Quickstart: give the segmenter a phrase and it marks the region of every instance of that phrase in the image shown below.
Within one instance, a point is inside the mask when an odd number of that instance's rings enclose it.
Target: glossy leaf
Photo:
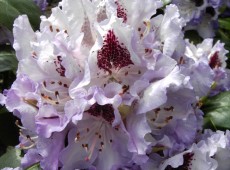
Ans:
[[[12,51],[1,51],[0,54],[0,72],[8,71],[11,70],[15,72],[16,72],[17,66],[18,63],[14,52]]]
[[[41,13],[40,10],[35,4],[32,0],[0,0],[0,26],[2,25],[6,27],[10,30],[12,30],[14,20],[20,15],[25,14],[27,14],[33,27],[36,29],[38,28],[40,21],[40,17]]]
[[[21,152],[20,150],[15,148],[15,147],[10,146],[7,148],[7,152],[0,157],[0,169],[4,168],[5,167],[10,167],[15,168],[19,166],[20,166],[21,158],[20,156]]]
[[[227,29],[225,30],[230,30],[230,18],[227,18],[223,19],[219,19],[219,24],[220,28]]]
[[[221,130],[230,129],[230,92],[224,92],[220,94],[210,98],[207,100],[201,109],[203,110],[205,114],[204,121],[204,127],[207,128],[211,128],[215,130],[219,129]]]

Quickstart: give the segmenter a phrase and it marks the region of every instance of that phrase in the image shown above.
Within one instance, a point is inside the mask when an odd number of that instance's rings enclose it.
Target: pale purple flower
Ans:
[[[147,113],[147,117],[148,123],[151,129],[151,136],[146,140],[151,141],[151,145],[157,148],[161,147],[165,157],[174,155],[174,154],[182,151],[186,148],[190,147],[194,141],[198,130],[201,130],[202,118],[202,114],[195,106],[197,101],[193,90],[186,88],[172,86],[167,89],[166,97],[167,95],[167,100],[161,105],[155,108]]]
[[[226,52],[222,43],[218,42],[214,45],[211,39],[207,39],[202,43],[195,46],[184,39],[183,27],[194,18],[198,20],[207,3],[198,5],[194,2],[186,1],[178,7],[174,5],[180,1],[174,1],[175,4],[167,5],[163,14],[155,16],[157,9],[162,7],[162,1],[146,0],[136,0],[132,1],[124,0],[115,1],[111,0],[63,0],[57,7],[53,8],[50,17],[41,16],[40,30],[34,32],[30,24],[27,16],[23,15],[16,19],[14,25],[14,46],[19,64],[17,72],[17,79],[9,90],[5,90],[0,96],[0,103],[5,104],[8,110],[13,112],[21,120],[20,141],[18,147],[23,148],[26,154],[22,160],[22,167],[26,168],[34,163],[39,162],[41,168],[54,170],[59,169],[67,170],[72,169],[98,169],[102,170],[115,169],[164,169],[168,167],[190,166],[187,162],[192,162],[191,167],[203,166],[207,168],[216,167],[218,163],[211,157],[216,154],[221,162],[222,156],[229,153],[219,149],[227,146],[210,144],[205,141],[215,141],[213,136],[207,133],[200,139],[198,134],[202,129],[203,114],[199,107],[200,98],[211,94],[214,82],[220,84],[219,88],[229,88],[229,82],[225,80],[228,75],[226,68]],[[180,8],[188,9],[182,6],[193,7],[188,15],[180,17]],[[194,156],[200,159],[195,160]]]
[[[216,89],[216,93],[218,92],[217,88],[222,89],[228,89],[228,82],[226,78],[227,77],[226,60],[226,55],[228,51],[224,48],[224,44],[219,42],[220,41],[216,42],[213,46],[213,40],[211,39],[205,39],[204,41],[196,46],[190,43],[187,44],[185,54],[188,57],[194,60],[195,62],[194,64],[190,64],[191,70],[190,74],[192,73],[191,77],[191,81],[196,92],[198,96],[205,96],[212,92],[211,91]],[[213,83],[215,83],[216,88],[212,89],[212,87]]]
[[[35,121],[34,117],[37,113],[38,106],[37,105],[39,98],[36,93],[37,93],[37,91],[38,85],[35,83],[25,75],[19,75],[15,82],[13,84],[10,90],[6,91],[4,94],[3,104],[5,104],[6,108],[10,111],[14,113],[14,115],[21,119],[23,126],[24,126],[32,131],[35,131]]]
[[[204,10],[207,5],[207,0],[202,0],[202,1],[200,0],[196,1],[188,0],[182,1],[184,0],[172,0],[172,2],[170,2],[178,6],[180,14],[185,20],[187,22],[191,22],[189,21],[194,20],[200,18],[201,14],[202,14],[202,10]]]
[[[121,101],[121,97],[116,93],[112,94],[108,87],[104,92],[99,89],[95,89],[93,96],[93,98],[89,100],[89,105],[85,111],[84,111],[82,119],[78,120],[72,120],[76,123],[76,127],[70,130],[68,137],[68,144],[66,148],[62,151],[60,159],[63,165],[63,169],[88,168],[92,165],[99,169],[110,169],[115,166],[119,166],[124,165],[128,162],[131,161],[132,155],[128,150],[127,145],[128,145],[129,135],[126,130],[117,107],[119,106]],[[121,90],[121,86],[120,89],[116,89],[119,91]],[[90,105],[91,102],[96,101]],[[109,86],[111,87],[110,83],[109,85],[104,88]]]
[[[177,5],[179,9],[180,14],[187,24],[185,27],[185,30],[196,30],[202,38],[210,38],[215,36],[215,31],[217,28],[218,9],[222,6],[221,0],[199,0],[195,1],[189,0],[172,0],[171,4],[172,3]]]
[[[227,131],[225,135],[224,132],[220,131],[214,132],[208,132],[206,131],[203,137],[197,144],[193,144],[191,148],[166,160],[160,165],[159,169],[163,170],[171,167],[172,168],[183,168],[198,169],[202,168],[202,169],[207,170],[214,169],[212,170],[219,169],[224,170],[229,168],[229,163],[228,161],[224,161],[224,156],[230,157],[229,156],[229,131]]]

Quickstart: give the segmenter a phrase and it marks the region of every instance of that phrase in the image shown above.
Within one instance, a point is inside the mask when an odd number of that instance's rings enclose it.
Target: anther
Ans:
[[[49,28],[51,32],[53,32],[53,28],[51,24]]]

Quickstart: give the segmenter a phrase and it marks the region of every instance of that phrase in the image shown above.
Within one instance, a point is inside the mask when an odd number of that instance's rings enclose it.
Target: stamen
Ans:
[[[28,104],[37,109],[39,109],[37,105],[37,100],[33,99],[27,99],[23,98],[23,101]]]
[[[93,140],[92,144],[89,150],[89,157],[88,155],[85,159],[85,161],[89,161],[92,156],[94,150],[97,142],[97,140],[96,135]]]
[[[35,143],[32,144],[28,146],[25,146],[22,144],[19,145],[21,149],[27,150],[33,148],[35,145]]]
[[[148,19],[148,21],[144,21],[144,26],[145,24],[146,28],[144,32],[141,37],[142,38],[143,38],[147,35],[149,34],[151,27],[151,23]]]
[[[16,126],[20,128],[21,129],[27,130],[26,129],[26,128],[20,125],[19,126],[19,121],[17,119],[15,122]]]

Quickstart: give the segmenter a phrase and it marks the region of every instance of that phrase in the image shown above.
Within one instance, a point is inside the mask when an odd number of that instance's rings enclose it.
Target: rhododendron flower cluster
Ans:
[[[229,168],[228,162],[223,162],[222,155],[230,155],[229,132],[225,133],[208,131],[202,134],[203,113],[200,109],[200,98],[207,96],[217,94],[222,91],[229,90],[229,72],[226,68],[226,51],[223,43],[219,42],[214,43],[212,39],[205,39],[202,43],[195,45],[184,37],[183,30],[191,16],[185,17],[181,16],[176,2],[165,7],[164,14],[157,14],[156,11],[164,5],[160,0],[62,0],[57,7],[53,8],[50,17],[41,16],[40,30],[33,31],[26,15],[19,16],[14,23],[14,47],[18,61],[17,78],[10,89],[3,92],[0,96],[0,103],[5,105],[7,109],[20,119],[17,123],[20,128],[20,143],[17,147],[23,149],[25,153],[20,166],[24,169],[38,162],[42,169],[52,170],[95,169],[101,170],[120,169],[157,169],[161,170],[179,168],[192,169],[199,167],[204,170]]]

